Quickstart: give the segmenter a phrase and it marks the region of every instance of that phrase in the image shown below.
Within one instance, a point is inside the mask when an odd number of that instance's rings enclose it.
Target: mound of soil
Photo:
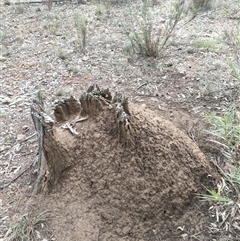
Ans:
[[[79,101],[72,97],[58,104],[55,110],[55,116],[58,122],[53,122],[45,129],[43,141],[44,154],[47,162],[46,168],[48,175],[43,181],[48,188],[52,185],[62,176],[61,182],[66,186],[76,189],[79,195],[86,198],[91,212],[96,214],[106,224],[101,228],[110,232],[114,232],[122,237],[126,236],[139,237],[143,235],[142,231],[133,227],[160,219],[167,221],[181,216],[196,194],[202,191],[201,184],[207,180],[207,175],[211,172],[211,167],[198,147],[189,137],[170,123],[146,108],[146,106],[128,104],[127,99],[118,94],[112,100],[110,92],[91,89],[82,95]]]

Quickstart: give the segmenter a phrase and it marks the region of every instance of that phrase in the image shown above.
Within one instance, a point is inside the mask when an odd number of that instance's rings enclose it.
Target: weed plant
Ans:
[[[211,9],[212,6],[211,5],[213,1],[214,0],[192,0],[192,4],[193,4],[192,8],[196,11],[203,10],[207,10]]]
[[[206,131],[211,137],[211,142],[216,144],[221,150],[223,155],[229,163],[228,165],[228,171],[224,170],[215,163],[219,170],[222,177],[217,186],[217,191],[213,190],[207,189],[207,194],[200,194],[199,196],[201,200],[218,203],[212,207],[215,211],[214,215],[216,218],[216,222],[219,228],[220,229],[224,229],[228,231],[234,230],[235,233],[240,230],[239,222],[240,212],[240,161],[239,157],[240,151],[240,117],[238,114],[235,104],[232,104],[222,116],[217,116],[214,112],[208,118],[211,125],[211,129]],[[221,223],[220,220],[224,220]]]
[[[199,40],[195,42],[195,46],[203,51],[208,51],[217,52],[219,49],[218,43],[216,41],[209,39],[202,39],[204,40]]]
[[[211,189],[206,189],[208,193],[208,194],[203,195],[199,195],[202,200],[204,201],[217,202],[221,203],[225,205],[229,205],[233,203],[233,200],[228,197],[224,196],[220,191],[210,190]]]
[[[68,57],[67,51],[66,53],[64,50],[63,50],[59,48],[56,52],[58,57],[62,60],[66,60]]]
[[[238,115],[236,111],[236,107],[233,103],[227,110],[224,114],[223,116],[218,116],[214,113],[210,114],[209,119],[209,121],[212,127],[211,130],[205,131],[209,134],[214,138],[210,140],[221,148],[222,153],[226,158],[226,159],[232,163],[234,163],[237,161],[239,153],[238,154],[238,149],[240,145],[240,120]]]
[[[47,18],[44,22],[44,28],[49,30],[52,35],[56,35],[56,34],[60,27],[62,23],[61,20],[55,19],[49,19]]]
[[[229,63],[229,66],[232,72],[232,76],[238,80],[240,81],[240,20],[239,20],[236,31],[236,33],[232,33],[228,34],[227,35],[228,38],[233,47],[234,55],[234,61],[233,61]]]
[[[14,3],[10,5],[12,9],[13,8],[14,9],[16,14],[22,14],[28,11],[29,4],[25,3],[26,4],[14,4]]]
[[[96,15],[98,20],[102,18],[101,17],[105,14],[106,10],[105,6],[102,4],[97,4],[96,6],[95,15]]]
[[[130,15],[133,20],[130,27],[125,26],[126,34],[130,41],[132,50],[136,53],[144,56],[153,57],[157,57],[162,50],[166,45],[169,39],[172,35],[178,23],[181,19],[184,7],[185,1],[178,0],[173,3],[171,12],[168,19],[162,27],[155,23],[154,18],[153,9],[153,5],[151,0],[142,0],[140,14],[136,14],[130,7]]]
[[[83,49],[85,49],[86,45],[87,28],[87,19],[84,17],[80,16],[80,14],[76,12],[74,12],[74,22],[77,33],[77,45],[81,47]]]

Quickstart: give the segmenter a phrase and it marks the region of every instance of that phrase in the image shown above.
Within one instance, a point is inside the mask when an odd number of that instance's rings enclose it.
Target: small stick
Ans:
[[[32,135],[28,137],[23,140],[20,141],[20,143],[22,143],[29,140],[30,139],[36,135],[38,133],[36,133],[32,134]]]
[[[75,123],[80,122],[82,122],[88,119],[88,117],[83,117],[85,118],[81,118],[75,121]]]
[[[137,90],[144,86],[148,84],[148,82],[147,82],[143,84],[138,87]]]
[[[36,1],[32,0],[28,1],[24,1],[20,2],[14,1],[5,0],[3,4],[5,5],[9,5],[13,4],[13,5],[28,4],[42,4],[40,3],[44,4],[46,3],[45,1],[37,0]],[[68,2],[70,1],[64,0],[52,0],[52,2]]]

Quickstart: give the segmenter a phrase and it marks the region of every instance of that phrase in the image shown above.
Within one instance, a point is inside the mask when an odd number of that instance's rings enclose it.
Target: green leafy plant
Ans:
[[[56,50],[56,53],[57,55],[60,59],[65,60],[68,58],[68,53],[62,49],[60,48]]]
[[[45,20],[44,21],[44,28],[48,30],[49,30],[50,33],[54,35],[56,34],[59,29],[61,25],[61,20],[48,18]]]
[[[34,216],[32,213],[27,213],[17,218],[10,226],[4,237],[4,241],[28,241],[37,240],[36,234],[36,230],[37,226],[43,223],[45,223],[50,216],[50,211],[45,211]]]
[[[192,0],[193,6],[194,9],[199,10],[207,10],[211,8],[211,3],[212,5],[213,0]]]
[[[72,65],[68,67],[68,71],[74,74],[76,74],[80,72],[80,68],[76,65]]]
[[[54,95],[58,97],[64,97],[62,96],[72,95],[70,94],[74,91],[73,90],[71,87],[60,87],[53,95],[54,97]]]
[[[240,172],[239,167],[225,174],[221,169],[223,176],[217,186],[217,191],[208,189],[206,188],[208,194],[197,194],[201,201],[207,201],[212,203],[216,203],[216,205],[212,205],[211,208],[212,217],[216,217],[216,222],[214,225],[218,226],[219,230],[222,229],[231,229],[237,231],[239,230],[239,213],[240,215],[239,190]],[[223,226],[226,222],[228,226]]]
[[[27,3],[22,4],[12,3],[14,4],[10,4],[11,8],[12,8],[14,9],[16,14],[22,14],[26,12],[27,10],[28,12],[29,4]]]
[[[218,202],[222,203],[226,205],[229,205],[233,203],[233,202],[234,201],[229,198],[222,195],[221,193],[214,190],[207,189],[207,192],[210,194],[201,194],[197,195],[199,196],[201,200],[206,201],[214,202]]]
[[[77,34],[77,44],[83,49],[85,49],[86,45],[87,28],[87,19],[85,17],[81,17],[78,12],[74,12],[74,23],[76,28]]]
[[[102,4],[97,4],[96,7],[95,14],[98,20],[101,19],[102,16],[106,13],[106,9],[104,5]]]
[[[176,26],[181,19],[183,11],[184,1],[179,0],[173,4],[173,7],[168,19],[162,27],[157,27],[157,24],[154,23],[153,8],[151,0],[142,0],[140,15],[135,15],[137,14],[130,9],[130,14],[134,19],[132,23],[131,29],[127,28],[126,33],[130,41],[131,45],[133,51],[144,56],[153,57],[157,57],[162,50],[166,45],[169,39],[172,35]]]
[[[240,187],[240,166],[236,166],[238,167],[234,167],[231,171],[224,173],[226,180],[232,184],[239,189]]]
[[[213,40],[209,39],[202,39],[204,40],[199,40],[195,42],[195,46],[200,49],[204,51],[208,51],[217,52],[219,50],[219,46],[217,42]]]
[[[239,197],[240,191],[240,175],[239,156],[240,134],[240,119],[238,115],[236,105],[232,104],[225,112],[222,116],[217,116],[214,112],[208,117],[211,127],[207,132],[212,136],[211,141],[221,148],[222,153],[227,158],[225,159],[231,162],[227,164],[228,171],[224,170],[216,163],[214,163],[218,168],[222,177],[219,181],[217,185],[217,191],[210,189],[206,189],[208,193],[206,194],[198,194],[201,200],[205,201],[214,202],[218,204],[212,206],[213,217],[214,215],[216,218],[216,224],[220,230],[225,228],[239,230],[238,221],[240,209],[240,201]],[[224,223],[228,223],[229,227],[223,227]]]
[[[211,129],[206,131],[208,133],[214,138],[210,140],[210,141],[216,144],[220,147],[223,154],[231,163],[235,162],[238,155],[238,149],[240,145],[240,121],[239,117],[236,112],[236,108],[234,104],[232,104],[227,110],[222,117],[218,116],[214,113],[210,114],[208,118],[210,123],[212,127]]]

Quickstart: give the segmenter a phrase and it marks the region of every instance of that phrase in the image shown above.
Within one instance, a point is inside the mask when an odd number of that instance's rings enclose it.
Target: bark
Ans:
[[[34,189],[34,194],[38,193],[39,191],[48,192],[50,187],[54,185],[58,180],[60,176],[62,171],[67,168],[70,164],[69,158],[64,146],[59,145],[59,144],[55,137],[54,132],[54,125],[56,122],[49,116],[45,113],[44,108],[43,102],[39,93],[38,98],[33,101],[31,108],[31,114],[37,134],[38,138],[38,154],[37,158],[38,168],[37,177]],[[62,109],[62,117],[64,117],[65,113]],[[71,102],[72,98],[71,96],[70,100]]]

